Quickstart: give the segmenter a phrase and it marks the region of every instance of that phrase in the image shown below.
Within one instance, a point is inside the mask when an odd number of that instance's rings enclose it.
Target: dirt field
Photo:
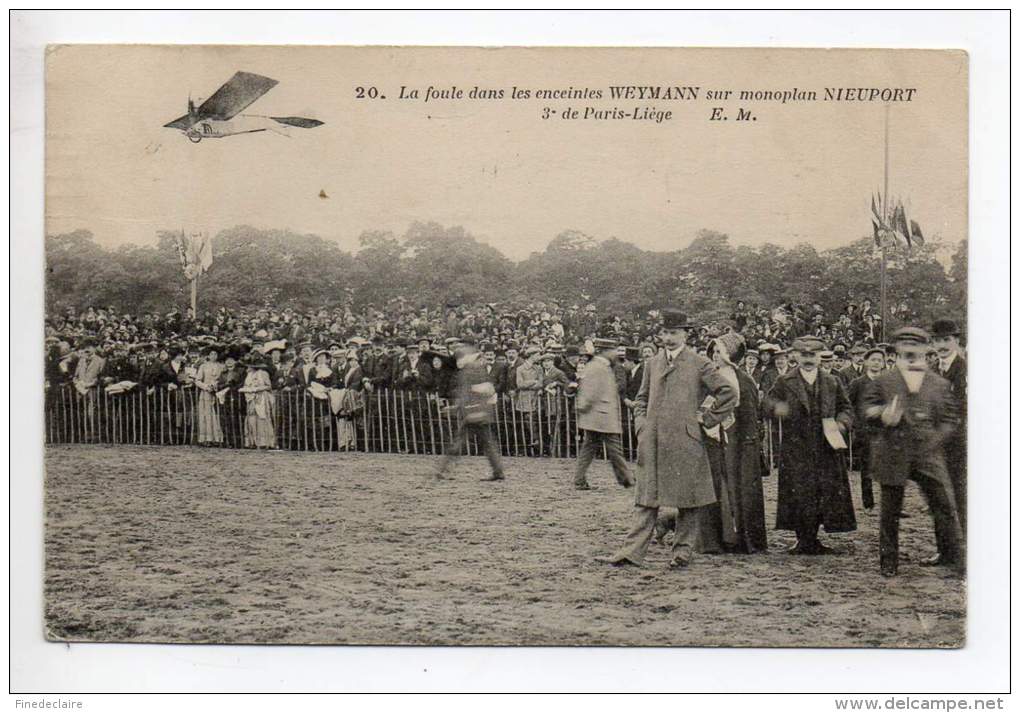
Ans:
[[[668,571],[668,551],[654,546],[644,568],[615,569],[596,561],[618,547],[629,523],[633,495],[616,486],[606,463],[596,461],[589,478],[599,489],[582,494],[571,489],[571,460],[509,459],[507,483],[479,483],[487,467],[483,458],[463,458],[450,481],[437,483],[426,480],[437,460],[428,457],[233,451],[160,447],[55,446],[47,448],[46,611],[48,635],[54,639],[164,642],[440,644],[820,646],[962,646],[965,629],[965,584],[940,570],[920,567],[916,561],[934,551],[931,526],[916,490],[908,488],[907,510],[913,515],[902,522],[900,578],[885,581],[878,573],[877,514],[860,511],[857,533],[822,538],[846,552],[833,558],[785,555],[793,535],[771,531],[769,554],[699,556],[687,571]],[[769,522],[774,522],[775,478],[765,480]]]

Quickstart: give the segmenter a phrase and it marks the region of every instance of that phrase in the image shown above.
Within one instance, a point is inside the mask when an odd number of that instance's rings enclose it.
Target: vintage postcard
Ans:
[[[327,644],[956,648],[966,641],[967,416],[968,56],[953,50],[54,45],[46,53],[45,633],[53,641]]]

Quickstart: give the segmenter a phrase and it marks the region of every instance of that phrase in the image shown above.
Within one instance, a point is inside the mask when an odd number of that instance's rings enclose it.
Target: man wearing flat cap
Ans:
[[[540,446],[538,439],[540,424],[538,423],[539,407],[543,386],[543,372],[540,364],[541,350],[536,346],[529,346],[524,349],[525,361],[516,369],[515,380],[517,392],[515,405],[526,450],[528,455],[537,454]]]
[[[706,507],[718,502],[708,458],[703,441],[702,427],[714,428],[736,404],[736,391],[709,360],[696,354],[686,343],[693,326],[685,314],[676,310],[664,310],[660,335],[664,348],[646,363],[641,387],[635,401],[634,415],[639,441],[634,523],[622,547],[609,561],[617,566],[641,564],[654,531],[660,507],[679,508],[670,568],[684,568],[690,563]]]
[[[830,374],[834,373],[835,356],[833,351],[824,349],[819,354],[819,366],[823,373]],[[837,380],[840,380],[837,375]]]
[[[931,563],[962,570],[964,557],[961,532],[950,477],[945,464],[944,444],[954,433],[958,425],[958,411],[949,382],[927,369],[926,354],[929,338],[925,330],[907,326],[892,335],[898,355],[895,368],[883,373],[868,386],[863,398],[863,414],[876,427],[871,446],[872,477],[881,484],[880,543],[880,568],[883,576],[895,576],[898,565],[898,530],[906,480],[913,480],[919,487],[932,515],[938,552],[936,561]]]
[[[504,401],[509,399],[509,395],[516,390],[516,373],[518,368],[523,364],[523,360],[519,356],[519,351],[518,344],[512,340],[505,342],[505,364],[501,367],[500,372],[494,380],[494,385],[497,391],[504,399]]]
[[[948,380],[959,411],[959,426],[952,436],[947,439],[945,446],[946,462],[953,485],[953,492],[962,531],[966,537],[967,529],[967,363],[961,351],[960,336],[960,329],[954,321],[947,319],[935,320],[932,326],[932,344],[938,356],[938,374]]]
[[[824,342],[813,336],[803,336],[794,341],[792,348],[798,363],[797,368],[777,378],[766,398],[766,409],[781,420],[782,434],[778,488],[776,529],[795,531],[798,541],[790,553],[807,555],[830,554],[833,550],[819,542],[818,533],[820,526],[828,532],[848,532],[857,529],[845,460],[834,430],[844,439],[853,423],[851,406],[845,391],[837,378],[819,368],[820,353],[825,350]]]

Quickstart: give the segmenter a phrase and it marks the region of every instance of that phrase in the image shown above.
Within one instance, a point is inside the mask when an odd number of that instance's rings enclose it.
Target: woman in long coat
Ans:
[[[710,460],[717,478],[720,506],[720,518],[714,523],[722,528],[721,536],[722,544],[732,551],[749,554],[767,550],[767,540],[761,470],[758,391],[755,382],[745,371],[735,365],[743,356],[746,346],[740,335],[730,334],[713,341],[708,350],[721,374],[733,384],[738,394],[738,401],[732,413],[721,425],[721,440],[706,439]]]
[[[199,365],[194,378],[195,387],[199,390],[197,412],[198,441],[199,445],[221,445],[223,441],[223,433],[220,422],[219,407],[216,397],[217,386],[224,367],[218,360],[220,348],[214,344],[204,350],[205,360]]]
[[[336,387],[340,378],[330,365],[331,358],[327,349],[321,349],[314,353],[312,359],[313,365],[308,375],[309,384],[307,391],[314,399],[311,403],[311,417],[309,421],[312,428],[312,445],[315,450],[327,450],[331,449],[332,430],[331,426],[332,414],[330,408],[329,392]]]
[[[238,391],[246,395],[246,414],[244,434],[244,446],[251,448],[276,448],[275,427],[275,402],[273,398],[272,386],[265,362],[253,353],[243,363],[248,368],[244,384]]]
[[[229,347],[225,353],[222,371],[217,381],[216,388],[216,395],[220,404],[221,424],[227,447],[240,447],[243,443],[245,412],[244,398],[239,392],[245,381],[246,371],[245,367],[239,363],[240,351],[237,347]]]

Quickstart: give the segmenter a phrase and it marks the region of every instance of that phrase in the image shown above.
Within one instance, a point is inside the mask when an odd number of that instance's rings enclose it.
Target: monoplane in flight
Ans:
[[[287,135],[281,127],[313,128],[324,124],[320,120],[291,116],[261,116],[240,113],[274,87],[279,81],[261,75],[240,71],[197,107],[189,97],[187,114],[165,125],[165,127],[179,130],[195,144],[204,139],[221,138],[238,134],[271,131]]]

